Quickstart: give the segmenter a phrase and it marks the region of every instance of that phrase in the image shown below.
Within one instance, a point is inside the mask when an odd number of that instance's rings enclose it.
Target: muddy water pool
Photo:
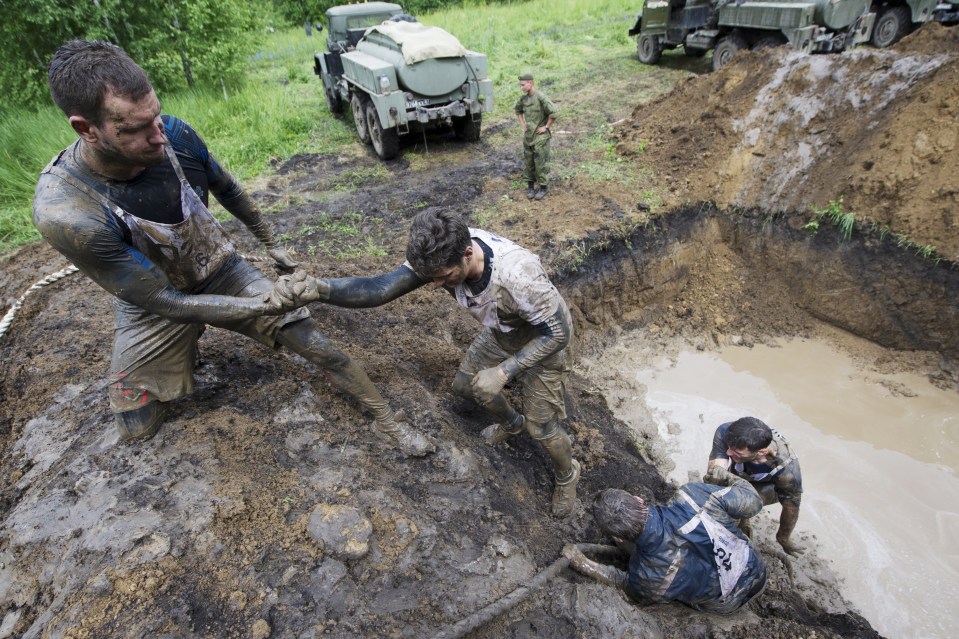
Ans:
[[[828,562],[842,582],[842,592],[884,637],[912,639],[952,638],[959,622],[959,394],[935,388],[921,375],[872,371],[824,341],[794,340],[774,346],[728,347],[716,352],[681,350],[666,358],[661,346],[634,332],[601,356],[601,382],[616,416],[638,428],[652,416],[663,444],[658,453],[676,464],[667,477],[678,484],[702,478],[715,427],[744,415],[757,416],[784,434],[800,457],[805,492],[795,538]],[[774,529],[779,515],[778,504],[763,511]]]

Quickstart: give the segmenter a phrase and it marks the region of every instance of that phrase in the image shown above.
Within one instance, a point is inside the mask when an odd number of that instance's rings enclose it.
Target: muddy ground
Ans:
[[[693,74],[659,99],[606,114],[616,151],[642,180],[604,181],[570,170],[579,122],[565,122],[555,139],[558,179],[543,202],[526,202],[520,176],[519,133],[506,118],[494,121],[479,144],[464,147],[439,135],[430,139],[428,154],[414,141],[383,172],[372,151],[355,144],[336,155],[299,156],[284,163],[254,190],[309,272],[331,275],[381,272],[401,262],[409,219],[424,207],[448,207],[539,252],[574,310],[581,362],[568,386],[568,425],[584,468],[576,514],[561,522],[549,518],[550,464],[528,437],[492,450],[479,435],[489,417],[452,397],[449,382],[477,327],[440,292],[423,289],[382,309],[353,311],[315,305],[313,315],[329,336],[360,361],[387,396],[441,443],[437,455],[410,461],[373,438],[369,419],[302,359],[214,329],[202,336],[196,392],[175,403],[172,417],[151,442],[131,448],[118,443],[105,397],[111,335],[109,299],[79,275],[66,278],[29,297],[2,343],[0,448],[0,637],[429,637],[513,590],[554,561],[566,541],[602,541],[585,507],[592,493],[616,485],[662,500],[672,492],[657,470],[656,445],[614,419],[595,381],[582,373],[602,366],[593,359],[625,326],[706,348],[842,329],[887,347],[869,366],[922,371],[942,386],[957,386],[959,300],[956,163],[959,126],[959,31],[929,25],[888,51],[863,49],[838,56],[745,53],[717,74]],[[770,585],[756,601],[729,619],[697,614],[677,605],[642,608],[568,570],[470,637],[877,637],[844,600],[835,578],[812,551],[794,562],[791,580],[765,529],[756,536],[770,566]],[[3,259],[0,292],[7,308],[28,285],[66,265],[47,245],[33,245]],[[810,230],[811,210],[841,197],[857,223],[848,240],[826,222]],[[238,224],[226,225],[251,256],[258,251]],[[342,254],[350,243],[378,245],[383,253]],[[334,222],[358,225],[359,235],[344,239]]]

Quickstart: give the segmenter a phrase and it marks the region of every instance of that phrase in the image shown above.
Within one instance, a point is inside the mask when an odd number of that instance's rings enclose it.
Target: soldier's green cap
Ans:
[[[534,79],[533,75],[532,74],[527,72],[527,73],[520,74],[518,79],[521,81],[533,81]]]

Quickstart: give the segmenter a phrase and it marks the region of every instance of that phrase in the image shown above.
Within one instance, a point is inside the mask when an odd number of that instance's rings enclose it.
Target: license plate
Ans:
[[[421,100],[408,101],[406,104],[407,109],[421,106],[425,106],[429,104],[429,100],[425,99]]]

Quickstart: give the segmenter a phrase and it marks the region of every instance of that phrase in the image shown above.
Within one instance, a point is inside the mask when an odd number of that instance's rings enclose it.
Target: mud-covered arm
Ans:
[[[285,248],[277,241],[270,225],[265,222],[257,205],[239,183],[212,155],[208,154],[206,168],[210,191],[225,209],[242,222],[265,248],[270,256],[282,270],[293,270],[297,265]]]
[[[613,566],[600,563],[589,558],[573,544],[567,544],[563,549],[563,554],[569,561],[570,566],[579,572],[604,584],[619,588],[625,591],[630,591],[627,573]]]
[[[794,556],[803,552],[803,548],[791,540],[790,537],[797,523],[800,509],[802,490],[802,483],[801,472],[798,459],[793,458],[777,476],[776,483],[777,497],[782,507],[776,539],[786,552]]]
[[[569,344],[571,333],[568,316],[564,311],[564,307],[558,307],[556,311],[543,322],[532,326],[536,331],[536,336],[528,342],[514,355],[503,361],[499,366],[507,380],[511,380],[524,370],[531,368],[541,361],[564,348]]]
[[[728,490],[713,493],[703,508],[716,515],[721,510],[734,520],[749,518],[759,513],[763,506],[763,500],[753,486],[748,481],[724,470],[716,468],[711,470],[711,474],[717,481],[710,483],[723,484],[729,487]]]
[[[396,299],[426,284],[428,280],[423,280],[408,266],[404,264],[393,271],[385,274],[363,277],[349,277],[324,280],[329,288],[328,298],[320,301],[337,306],[355,308],[366,308],[380,306]]]
[[[245,319],[268,314],[280,314],[289,310],[261,299],[214,295],[192,295],[181,292],[174,288],[165,274],[144,255],[124,241],[119,223],[111,213],[98,209],[79,211],[75,200],[55,198],[34,206],[35,223],[42,236],[86,275],[109,293],[122,300],[177,322],[199,322],[212,323]]]

